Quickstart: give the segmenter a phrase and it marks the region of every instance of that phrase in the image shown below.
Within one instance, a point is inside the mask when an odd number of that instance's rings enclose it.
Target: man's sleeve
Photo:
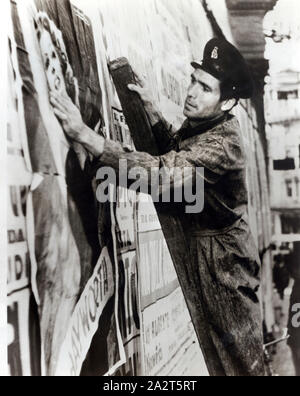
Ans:
[[[153,156],[147,153],[141,152],[126,152],[122,147],[120,143],[111,141],[105,141],[104,151],[98,160],[99,166],[105,166],[112,167],[119,175],[119,160],[126,160],[127,174],[138,169],[142,170],[138,177],[144,185],[151,186],[151,182],[161,174],[165,174],[171,182],[166,185],[163,178],[159,177],[160,194],[167,189],[181,188],[188,184],[195,185],[196,176],[202,177],[207,184],[216,184],[222,176],[229,171],[240,170],[245,167],[244,156],[238,141],[227,139],[218,140],[214,138],[207,138],[203,140],[197,137],[194,144],[188,148],[179,152],[173,151],[161,156]],[[186,168],[187,177],[182,177],[183,173]],[[204,168],[204,175],[198,168]]]
[[[177,139],[177,135],[173,128],[171,124],[169,124],[161,115],[161,118],[159,122],[158,122],[153,126],[152,127],[152,131],[155,137],[157,145],[159,149],[159,152],[163,155],[173,150],[177,151],[178,147]]]

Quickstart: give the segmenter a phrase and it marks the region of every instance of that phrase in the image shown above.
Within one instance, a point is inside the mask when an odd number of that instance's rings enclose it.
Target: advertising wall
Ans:
[[[96,201],[95,161],[81,146],[68,140],[49,103],[49,89],[67,93],[80,110],[84,121],[97,133],[108,138],[121,141],[124,146],[134,148],[107,65],[109,61],[121,56],[127,57],[134,68],[146,77],[155,98],[167,120],[179,127],[184,120],[182,110],[191,71],[190,60],[201,59],[204,45],[214,34],[199,0],[97,0],[11,0],[11,28],[9,40],[8,151],[8,342],[9,375],[178,375],[207,375],[207,371],[166,243],[153,205],[147,197],[118,188],[116,202],[101,204]],[[248,114],[238,114],[251,139],[256,132]]]

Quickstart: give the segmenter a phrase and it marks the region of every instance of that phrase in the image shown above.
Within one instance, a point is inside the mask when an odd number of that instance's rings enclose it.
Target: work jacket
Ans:
[[[247,213],[247,193],[245,173],[246,169],[246,163],[240,135],[238,122],[236,118],[232,116],[222,117],[222,121],[210,129],[203,131],[203,125],[200,126],[200,133],[197,128],[188,128],[186,122],[176,134],[172,134],[170,128],[165,120],[162,120],[152,128],[162,155],[158,156],[152,156],[148,153],[134,152],[125,152],[120,143],[109,141],[105,143],[104,151],[100,158],[101,163],[109,165],[118,170],[120,159],[127,160],[128,173],[133,168],[141,167],[147,172],[144,184],[150,183],[158,172],[168,169],[167,173],[170,178],[170,184],[165,187],[162,180],[160,195],[162,195],[165,188],[177,189],[194,181],[196,176],[201,177],[196,168],[204,168],[204,179],[205,205],[201,213],[186,215],[186,211],[180,209],[178,204],[163,205],[166,211],[176,208],[176,212],[181,216],[183,223],[188,223],[188,227],[191,232],[220,230],[232,225]],[[172,169],[183,169],[188,168],[192,170],[191,180],[177,178]]]

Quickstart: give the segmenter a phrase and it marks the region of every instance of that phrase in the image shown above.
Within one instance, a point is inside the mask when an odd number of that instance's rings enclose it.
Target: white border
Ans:
[[[0,204],[0,284],[0,376],[8,376],[7,355],[7,307],[6,294],[7,288],[6,284],[7,274],[7,249],[6,226],[7,193],[6,186],[6,135],[7,113],[6,108],[7,104],[6,100],[7,86],[7,45],[8,36],[7,38],[9,11],[9,2],[6,0],[1,2],[0,11],[0,51],[1,55],[0,60],[0,90],[1,94],[0,99],[0,130],[1,134],[0,155],[0,195],[1,199]]]

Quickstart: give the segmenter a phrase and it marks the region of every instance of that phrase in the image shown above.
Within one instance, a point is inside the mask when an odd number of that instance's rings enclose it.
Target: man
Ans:
[[[247,191],[245,178],[246,164],[238,122],[229,112],[241,98],[251,98],[253,88],[251,76],[243,58],[236,48],[223,39],[213,39],[208,42],[204,51],[203,61],[191,63],[194,69],[185,104],[184,113],[187,120],[176,134],[155,108],[143,80],[139,79],[139,86],[128,86],[131,90],[137,92],[142,98],[161,152],[161,156],[152,156],[146,153],[136,152],[126,152],[119,143],[105,140],[93,132],[83,124],[80,113],[68,98],[51,95],[51,102],[57,115],[69,137],[79,142],[98,159],[98,164],[113,167],[117,172],[120,159],[127,160],[128,172],[133,168],[142,167],[150,174],[153,169],[163,170],[190,167],[193,172],[193,183],[197,174],[197,167],[204,167],[205,197],[205,205],[202,213],[188,214],[177,208],[176,215],[180,222],[189,250],[189,290],[183,290],[185,295],[189,297],[189,306],[192,318],[211,375],[230,376],[264,376],[262,325],[259,302],[256,294],[259,284],[259,256],[247,223]],[[170,188],[181,187],[174,173],[170,172]],[[203,318],[201,323],[195,325],[195,316]]]

